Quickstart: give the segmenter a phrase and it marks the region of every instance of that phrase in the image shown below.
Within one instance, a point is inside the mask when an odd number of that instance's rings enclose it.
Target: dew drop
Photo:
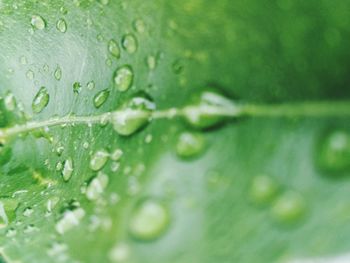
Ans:
[[[90,168],[94,171],[98,171],[104,167],[104,166],[107,162],[109,157],[109,153],[107,151],[103,150],[98,150],[100,151],[96,151],[92,156],[90,162]]]
[[[292,191],[288,191],[278,198],[273,205],[271,212],[272,212],[272,216],[278,221],[284,223],[292,223],[300,219],[305,213],[306,207],[304,199],[300,194]]]
[[[155,56],[151,55],[149,55],[148,57],[147,55],[146,61],[147,65],[150,70],[152,70],[156,68],[157,61]]]
[[[62,172],[62,176],[64,180],[65,181],[69,181],[69,180],[72,176],[74,168],[73,167],[73,162],[71,158],[69,158],[64,162],[64,166]]]
[[[125,263],[129,259],[131,254],[131,250],[129,246],[127,244],[121,243],[116,245],[110,250],[109,255],[109,259],[114,263]]]
[[[93,81],[89,81],[87,84],[87,89],[89,90],[93,90],[95,87],[95,82]]]
[[[59,81],[61,79],[62,75],[62,71],[60,67],[58,65],[54,73],[54,75],[55,79]]]
[[[104,191],[108,184],[109,179],[107,175],[102,172],[98,172],[97,176],[92,179],[88,185],[86,189],[86,195],[87,199],[92,201],[97,200]]]
[[[276,195],[278,190],[278,186],[275,180],[274,181],[271,177],[264,175],[261,175],[254,177],[250,188],[250,197],[253,202],[260,205],[260,204],[264,204],[268,203],[274,199],[272,198],[276,197]]]
[[[81,91],[82,86],[80,82],[75,82],[73,85],[73,92],[77,94],[79,94]]]
[[[28,217],[29,217],[33,214],[34,210],[30,207],[28,207],[24,209],[23,216]]]
[[[133,71],[131,67],[127,65],[126,65],[117,69],[114,75],[114,80],[115,86],[118,90],[122,92],[126,91],[132,86],[134,75]]]
[[[96,108],[100,108],[106,101],[108,98],[110,94],[110,91],[108,89],[104,89],[106,90],[103,90],[97,93],[94,97],[93,101],[94,105]]]
[[[350,169],[350,133],[342,130],[336,130],[331,132],[330,132],[323,136],[318,145],[316,152],[316,161],[318,166],[322,171],[341,175],[347,173]]]
[[[148,241],[156,239],[163,235],[167,229],[170,223],[170,217],[169,212],[165,205],[156,200],[147,199],[138,204],[132,213],[131,217],[129,221],[129,231],[131,235],[135,238],[139,240]]]
[[[61,32],[61,33],[65,33],[67,30],[67,24],[65,20],[63,19],[59,19],[56,24],[56,26],[57,30]]]
[[[215,92],[209,91],[204,91],[196,100],[196,104],[188,106],[184,108],[184,116],[188,123],[195,128],[200,129],[204,129],[211,128],[222,123],[228,119],[222,116],[222,113],[230,112],[232,115],[235,111],[239,112],[238,107],[233,104],[231,100]]]
[[[120,49],[118,43],[114,40],[110,40],[108,44],[108,50],[112,56],[117,57],[115,58],[120,58]]]
[[[135,36],[131,34],[127,34],[123,36],[122,41],[122,45],[125,50],[129,53],[131,54],[136,52],[138,47],[137,41]]]
[[[25,56],[21,56],[20,58],[20,62],[22,65],[26,65],[28,62],[26,57]]]
[[[32,70],[28,70],[26,73],[26,77],[30,80],[33,80],[35,77],[35,75],[33,71]]]
[[[34,28],[39,30],[43,30],[46,26],[46,22],[41,16],[37,15],[33,15],[31,19],[31,24],[33,27]]]
[[[65,233],[74,227],[79,225],[81,223],[80,222],[85,215],[85,211],[81,208],[76,208],[72,210],[66,210],[63,214],[62,218],[56,223],[55,227],[56,231],[60,234],[64,234]]]
[[[139,19],[135,20],[133,24],[134,28],[136,31],[136,32],[140,33],[144,33],[146,29],[146,26],[143,20]]]
[[[0,200],[0,229],[5,227],[15,219],[16,215],[16,210],[19,204],[19,203],[17,200],[8,198],[5,198]]]
[[[111,117],[111,121],[114,129],[118,134],[123,136],[127,136],[131,135],[145,127],[151,120],[152,112],[155,108],[155,104],[148,97],[144,96],[136,96],[129,101],[125,104],[118,110],[114,112]]]
[[[199,155],[204,151],[206,144],[205,138],[202,134],[189,132],[184,132],[179,135],[179,136],[177,140],[176,147],[176,152],[179,157],[184,158],[188,158],[195,157]]]
[[[115,149],[114,151],[110,156],[110,158],[114,161],[119,161],[121,158],[123,154],[123,151],[122,150],[118,148],[119,149]]]
[[[44,110],[44,108],[48,105],[50,97],[46,87],[41,87],[37,94],[35,96],[32,103],[32,109],[34,113],[39,113]]]
[[[16,104],[16,100],[13,94],[11,93],[7,93],[7,94],[4,99],[4,104],[7,110],[10,111],[14,111],[16,107],[17,103]]]

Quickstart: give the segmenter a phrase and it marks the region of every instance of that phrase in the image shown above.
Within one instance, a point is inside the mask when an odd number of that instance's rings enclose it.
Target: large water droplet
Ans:
[[[104,191],[108,184],[109,179],[107,175],[102,172],[99,172],[98,175],[91,180],[86,189],[86,195],[87,199],[92,201],[97,200]]]
[[[238,111],[238,109],[231,100],[227,98],[222,95],[212,91],[206,91],[201,93],[199,97],[193,105],[188,106],[184,108],[184,116],[189,124],[195,128],[201,129],[205,129],[210,128],[222,123],[228,118],[223,116],[229,112],[232,114],[234,111]]]
[[[292,191],[288,191],[278,198],[273,205],[272,210],[272,214],[274,218],[280,222],[285,223],[292,223],[300,219],[305,213],[306,207],[304,199],[300,194]]]
[[[122,41],[122,45],[123,47],[127,52],[131,54],[137,51],[138,46],[137,41],[135,36],[131,34],[127,34],[123,36]]]
[[[70,179],[72,175],[74,170],[73,166],[73,162],[71,158],[69,158],[64,162],[64,166],[62,172],[62,176],[64,180],[65,181],[69,181],[69,179]]]
[[[130,219],[129,224],[129,231],[132,236],[137,239],[147,241],[153,240],[159,237],[164,234],[168,227],[170,222],[170,215],[168,210],[165,205],[160,202],[155,200],[147,199],[138,204],[134,210]]]
[[[31,19],[31,24],[35,29],[42,30],[46,27],[46,22],[41,16],[37,15],[33,15]]]
[[[109,157],[109,153],[107,151],[103,150],[98,150],[100,151],[96,151],[92,156],[90,162],[90,168],[95,171],[98,171],[103,168],[106,163],[107,163]]]
[[[127,65],[126,65],[117,69],[114,75],[114,82],[116,87],[119,91],[123,92],[129,89],[131,86],[133,82],[134,75],[133,71],[131,67]]]
[[[61,32],[61,33],[65,33],[67,30],[67,24],[65,20],[63,19],[59,19],[56,24],[56,26],[57,30]]]
[[[118,43],[114,40],[110,40],[108,44],[108,49],[111,55],[112,55],[117,58],[120,58],[120,49]]]
[[[56,231],[60,234],[63,234],[74,227],[79,225],[81,220],[85,215],[85,211],[81,208],[76,208],[72,210],[66,210],[63,214],[62,218],[56,223],[55,227]]]
[[[110,92],[108,89],[104,89],[106,90],[103,90],[97,93],[94,97],[93,102],[95,107],[98,108],[100,107],[105,103],[109,96]]]
[[[32,103],[32,109],[34,113],[39,113],[48,105],[49,101],[49,94],[46,88],[47,87],[41,87],[37,94],[35,96]]]
[[[330,132],[323,136],[318,145],[316,152],[316,159],[318,167],[325,172],[337,174],[344,174],[350,171],[350,133],[342,130],[336,130],[331,132]]]
[[[276,196],[278,189],[278,185],[275,180],[274,181],[271,177],[264,175],[261,175],[254,177],[250,188],[250,197],[253,202],[260,205],[260,204],[264,204],[268,203],[274,199],[272,198],[276,197]]]
[[[178,156],[184,158],[188,158],[195,157],[199,155],[204,151],[206,144],[205,138],[202,134],[196,133],[186,132],[182,132],[178,138],[176,146],[176,152]]]
[[[123,136],[128,136],[138,131],[144,127],[150,122],[153,110],[155,110],[155,105],[149,98],[140,96],[136,96],[128,102],[121,107],[118,111],[114,112],[111,116],[111,120],[113,127],[117,133]]]

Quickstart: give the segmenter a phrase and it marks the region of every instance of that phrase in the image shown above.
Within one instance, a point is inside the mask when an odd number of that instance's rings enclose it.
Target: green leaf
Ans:
[[[0,235],[0,262],[224,262],[290,262],[296,259],[330,257],[346,254],[350,246],[348,219],[350,214],[350,204],[347,200],[350,187],[349,137],[350,93],[348,77],[350,56],[349,52],[350,0],[320,1],[300,1],[280,0],[267,3],[259,0],[235,1],[176,0],[133,1],[83,0],[66,1],[4,0],[0,4]]]

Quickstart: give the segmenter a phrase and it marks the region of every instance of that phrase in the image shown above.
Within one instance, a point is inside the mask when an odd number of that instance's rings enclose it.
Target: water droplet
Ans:
[[[31,24],[33,27],[34,28],[39,30],[43,30],[46,26],[46,22],[41,16],[37,15],[33,15],[31,19]]]
[[[109,1],[110,0],[99,0],[99,2],[103,5],[108,5]]]
[[[22,65],[26,65],[27,63],[28,62],[26,57],[25,56],[21,56],[20,58],[20,62]]]
[[[77,94],[81,92],[81,90],[82,86],[80,82],[75,82],[73,85],[73,92]]]
[[[108,49],[111,55],[117,58],[120,58],[120,49],[118,43],[114,40],[110,40],[108,44]]]
[[[70,179],[72,175],[74,170],[73,166],[73,162],[71,158],[69,158],[64,162],[64,166],[62,172],[62,176],[64,180],[65,181],[69,181],[69,179]]]
[[[13,94],[11,93],[7,93],[7,94],[4,99],[4,103],[5,107],[8,111],[12,111],[16,109],[16,104],[17,106],[16,100]]]
[[[85,215],[85,211],[81,208],[76,208],[72,210],[66,210],[63,214],[62,218],[56,223],[55,227],[56,231],[60,234],[63,234],[74,227],[79,225],[81,220]]]
[[[117,172],[118,171],[120,167],[120,163],[118,162],[114,162],[116,161],[112,162],[111,167],[111,171],[113,172]]]
[[[123,136],[127,136],[131,135],[145,127],[151,120],[152,112],[155,108],[155,104],[147,97],[136,96],[129,101],[125,104],[117,111],[112,113],[111,119],[114,129],[118,134]]]
[[[87,89],[89,90],[93,90],[95,87],[95,82],[93,81],[89,81],[87,84]]]
[[[283,223],[291,223],[296,221],[300,219],[305,213],[306,206],[305,203],[304,198],[298,193],[292,191],[288,191],[278,198],[273,205],[272,210],[272,214],[275,219]]]
[[[10,238],[16,236],[17,232],[16,229],[12,228],[9,228],[6,232],[6,237]]]
[[[34,113],[39,113],[44,110],[44,108],[48,105],[50,97],[46,87],[41,87],[37,94],[35,96],[32,103],[32,109]]]
[[[195,157],[199,155],[204,151],[206,144],[205,138],[204,138],[202,134],[196,133],[186,132],[182,132],[178,138],[176,146],[176,152],[179,157],[184,158],[188,158]]]
[[[17,200],[8,198],[5,198],[0,200],[0,229],[5,227],[11,222],[15,219],[16,215],[16,210],[19,204],[19,203]]]
[[[276,195],[278,190],[278,186],[275,180],[274,181],[271,177],[264,175],[261,175],[254,177],[250,188],[250,197],[253,202],[260,205],[260,204],[264,204],[268,203],[274,199],[272,198],[276,197]]]
[[[155,69],[157,61],[155,56],[151,55],[149,55],[148,57],[147,55],[146,61],[148,68],[151,70]]]
[[[132,236],[137,239],[146,241],[153,240],[159,237],[164,234],[168,227],[170,222],[170,217],[169,212],[165,205],[156,200],[147,199],[138,204],[133,212],[131,217],[129,221],[129,231]]]
[[[123,154],[123,151],[120,149],[116,149],[110,156],[110,158],[114,161],[119,161]]]
[[[114,82],[117,89],[122,92],[127,91],[131,86],[133,82],[134,75],[133,71],[131,67],[127,65],[126,65],[117,69],[114,75]]]
[[[30,80],[33,80],[35,76],[34,72],[32,70],[28,70],[26,73],[26,77]]]
[[[188,106],[184,108],[184,116],[188,123],[195,128],[204,129],[211,128],[224,122],[227,118],[222,116],[222,112],[230,112],[239,111],[239,109],[233,104],[231,100],[215,92],[209,91],[204,91],[196,100],[196,104]]]
[[[29,217],[33,214],[34,210],[30,207],[28,207],[24,209],[23,216],[28,217]]]
[[[103,90],[97,93],[94,97],[93,102],[95,107],[98,108],[102,106],[106,101],[108,98],[110,94],[110,91],[108,89],[104,89],[106,90]]]
[[[62,75],[62,71],[60,67],[58,65],[54,73],[54,75],[55,79],[59,81],[61,79]]]
[[[56,26],[57,30],[61,32],[61,33],[65,33],[67,30],[67,24],[65,20],[63,19],[59,19],[56,24]]]
[[[122,45],[125,50],[129,53],[131,54],[137,51],[138,46],[137,41],[135,36],[131,34],[126,34],[122,39]]]
[[[318,145],[316,152],[316,161],[319,168],[323,171],[329,173],[342,174],[346,174],[350,169],[350,133],[342,130],[336,130],[326,134],[326,135],[322,137]]]
[[[114,246],[109,253],[109,259],[114,263],[126,263],[129,258],[131,254],[131,252],[130,248],[127,244],[121,243]]]
[[[135,20],[133,24],[134,28],[136,31],[136,32],[140,33],[144,33],[146,29],[146,26],[143,20],[139,19]]]
[[[86,195],[87,199],[92,201],[97,200],[104,191],[108,184],[109,179],[107,175],[101,172],[98,172],[98,175],[91,180],[87,187],[86,191]]]
[[[98,171],[104,167],[104,166],[107,162],[109,157],[109,153],[107,151],[103,150],[98,150],[100,151],[96,151],[92,156],[90,162],[90,168],[94,171]]]

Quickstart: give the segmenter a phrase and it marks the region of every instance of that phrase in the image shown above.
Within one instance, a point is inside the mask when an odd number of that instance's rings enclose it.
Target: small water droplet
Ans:
[[[293,191],[288,191],[278,198],[274,203],[271,211],[274,218],[280,222],[285,223],[292,223],[300,219],[305,213],[306,207],[304,199],[300,194]]]
[[[69,181],[69,179],[70,179],[72,175],[74,170],[73,166],[73,162],[71,158],[69,158],[64,162],[64,166],[62,172],[62,176],[64,180],[65,181]]]
[[[23,216],[28,217],[29,217],[33,214],[34,210],[30,207],[26,207],[28,208],[25,208],[23,212]]]
[[[81,220],[85,215],[85,211],[81,208],[76,208],[72,210],[66,210],[63,214],[62,218],[56,223],[55,227],[56,231],[60,234],[63,234],[74,227],[79,225]]]
[[[317,166],[323,171],[328,173],[339,174],[346,174],[350,169],[350,133],[343,130],[334,130],[329,132],[322,137],[317,146],[316,153],[316,158]]]
[[[129,221],[129,231],[131,235],[135,238],[139,240],[148,241],[153,240],[159,237],[164,234],[168,227],[170,222],[170,215],[168,210],[165,205],[160,202],[155,200],[147,199],[138,204],[132,213],[132,215]]]
[[[113,163],[112,161],[111,168],[112,173],[113,172],[117,172],[118,171],[120,167],[120,163],[115,161]]]
[[[108,184],[109,179],[107,175],[101,172],[98,172],[97,176],[92,179],[88,185],[86,191],[86,195],[87,199],[92,201],[97,200],[104,191]]]
[[[109,1],[110,0],[99,0],[99,2],[103,5],[108,5]]]
[[[0,229],[5,227],[11,222],[15,219],[16,215],[16,210],[19,204],[19,203],[17,200],[8,198],[5,198],[0,200]]]
[[[81,91],[82,86],[80,82],[75,82],[73,85],[73,92],[77,94],[79,94]]]
[[[110,156],[110,158],[114,161],[119,161],[123,154],[123,151],[122,150],[118,148],[119,149],[115,149],[114,151]]]
[[[108,98],[110,94],[110,91],[108,89],[104,89],[106,90],[103,90],[97,93],[94,97],[93,101],[94,105],[96,108],[100,108],[106,101]]]
[[[22,65],[26,65],[27,63],[28,62],[26,57],[25,56],[21,56],[20,58],[20,62]]]
[[[35,76],[34,72],[32,70],[28,70],[26,73],[26,77],[30,80],[33,80]]]
[[[138,47],[137,41],[135,36],[131,34],[127,34],[123,36],[122,41],[122,45],[125,50],[129,53],[131,54],[136,52]]]
[[[17,235],[17,230],[13,228],[9,228],[6,232],[6,237],[11,238]]]
[[[117,69],[114,75],[114,80],[115,86],[118,90],[122,92],[126,91],[132,86],[134,75],[133,71],[131,67],[127,65],[126,65]]]
[[[182,132],[178,138],[176,146],[176,152],[179,157],[184,158],[188,158],[195,157],[203,153],[206,145],[206,143],[205,139],[202,134],[196,133],[186,132]]]
[[[32,103],[32,109],[34,113],[39,113],[44,110],[44,108],[48,105],[50,97],[46,87],[41,87],[37,94],[35,96]]]
[[[114,40],[110,40],[108,44],[108,50],[112,56],[117,57],[115,58],[120,58],[120,49],[118,43]]]
[[[147,65],[150,70],[152,70],[156,68],[157,61],[155,56],[151,55],[149,55],[148,57],[147,55],[146,61]]]
[[[90,168],[94,171],[98,171],[104,167],[104,166],[107,162],[109,157],[109,153],[107,151],[103,150],[98,150],[100,151],[96,151],[92,156],[90,162]]]
[[[129,258],[131,254],[131,250],[129,246],[127,244],[121,243],[116,245],[110,250],[109,255],[109,259],[114,263],[126,263]]]
[[[138,19],[134,21],[133,25],[136,32],[140,33],[144,33],[146,29],[146,26],[143,20],[139,19]]]
[[[93,81],[89,81],[87,84],[87,89],[89,90],[93,90],[95,87],[95,82]]]
[[[4,103],[5,107],[8,111],[14,111],[16,108],[16,104],[17,106],[16,100],[13,94],[11,93],[7,93],[7,94],[4,99]]]
[[[126,103],[118,110],[112,114],[111,120],[113,125],[114,130],[120,135],[127,136],[131,135],[145,127],[149,123],[151,119],[152,113],[155,109],[155,105],[149,97],[145,96],[136,96]]]
[[[274,199],[272,198],[276,197],[276,195],[278,190],[278,186],[275,180],[274,181],[271,177],[264,175],[261,175],[254,177],[250,188],[250,197],[253,202],[260,205],[260,204],[264,204],[268,203]]]
[[[65,33],[67,30],[67,24],[65,20],[63,19],[59,19],[56,24],[56,26],[57,30],[61,32],[61,33]]]
[[[227,98],[222,95],[212,91],[206,91],[201,93],[199,97],[193,105],[188,106],[183,109],[184,116],[188,123],[195,128],[200,129],[208,129],[223,123],[227,118],[222,116],[222,112],[229,112],[240,111],[237,107],[231,100]]]
[[[59,81],[61,79],[62,75],[62,71],[60,67],[58,65],[54,73],[54,75],[55,79]]]
[[[41,16],[37,15],[33,15],[31,19],[31,24],[33,27],[34,28],[39,30],[43,30],[46,26],[46,22]]]

